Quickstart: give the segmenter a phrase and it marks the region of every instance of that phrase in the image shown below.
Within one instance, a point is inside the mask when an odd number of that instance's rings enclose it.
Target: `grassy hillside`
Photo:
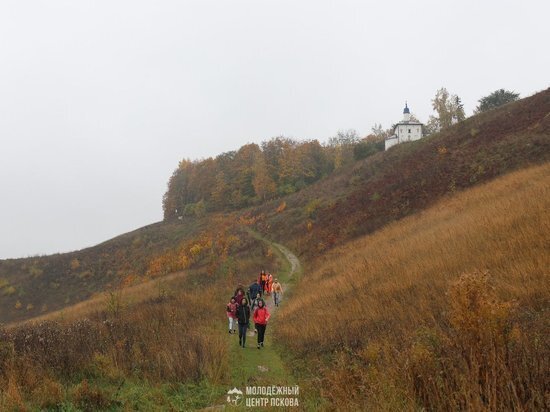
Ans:
[[[95,293],[117,285],[130,275],[145,274],[150,257],[176,245],[183,239],[195,235],[200,229],[193,224],[179,225],[154,224],[120,236],[102,244],[76,252],[20,259],[0,260],[0,321],[8,321],[33,317],[87,299]]]
[[[210,215],[206,218],[154,224],[120,236],[96,246],[75,252],[22,259],[0,260],[0,322],[10,322],[37,317],[81,302],[104,292],[149,281],[177,271],[195,271],[211,277],[223,273],[230,275],[240,272],[246,259],[236,258],[254,249],[254,240],[242,231],[234,218],[221,215]]]
[[[247,230],[248,226],[300,253],[305,265],[303,280],[282,307],[272,331],[291,354],[287,366],[293,365],[295,374],[291,381],[300,383],[309,397],[324,396],[331,408],[357,410],[366,404],[372,409],[548,409],[544,393],[548,329],[548,247],[543,234],[548,233],[548,191],[550,151],[550,90],[471,118],[443,132],[337,168],[332,174],[292,195],[228,214],[201,212],[144,227],[91,248],[66,254],[0,261],[0,322],[13,322],[8,329],[0,329],[0,409],[34,408],[131,409],[134,397],[140,404],[178,410],[204,406],[218,399],[231,383],[230,348],[222,337],[224,316],[220,307],[237,283],[247,284],[259,268],[278,269],[279,262],[271,249]],[[31,318],[40,323],[20,323]]]
[[[310,372],[308,389],[331,401],[332,406],[348,410],[412,410],[421,407],[431,410],[542,410],[549,407],[547,393],[550,352],[548,345],[548,309],[550,305],[550,256],[548,245],[550,224],[550,163],[522,170],[437,203],[423,212],[394,223],[373,234],[342,245],[318,258],[294,292],[293,299],[284,306],[278,324],[278,339],[287,346],[298,373]]]
[[[425,209],[443,197],[526,166],[550,161],[550,88],[533,96],[472,117],[444,131],[421,140],[396,146],[385,152],[374,155],[284,199],[269,203],[249,213],[257,219],[257,227],[266,234],[286,243],[292,248],[307,257],[314,257],[336,245],[363,234],[370,233],[391,222]]]
[[[0,410],[192,410],[217,402],[231,384],[232,371],[224,305],[238,283],[248,284],[258,267],[266,265],[274,270],[279,270],[280,260],[270,247],[245,231],[235,231],[237,246],[227,249],[227,257],[218,249],[217,261],[224,262],[222,269],[211,272],[203,265],[118,289],[73,306],[0,329]]]
[[[416,142],[399,145],[386,152],[376,154],[349,166],[340,167],[328,177],[296,193],[260,206],[231,214],[207,214],[157,223],[123,235],[94,247],[71,253],[23,259],[0,260],[0,321],[7,322],[32,318],[78,303],[106,290],[122,285],[128,285],[179,270],[201,267],[205,273],[225,270],[225,261],[218,261],[215,246],[197,256],[189,251],[197,244],[203,252],[213,239],[230,239],[242,222],[250,224],[267,236],[284,242],[305,257],[314,257],[351,238],[370,233],[386,224],[424,209],[442,197],[496,177],[512,170],[550,160],[550,89],[531,97],[470,118],[446,131]],[[240,245],[241,254],[246,250],[246,245]],[[237,220],[239,213],[244,219]]]

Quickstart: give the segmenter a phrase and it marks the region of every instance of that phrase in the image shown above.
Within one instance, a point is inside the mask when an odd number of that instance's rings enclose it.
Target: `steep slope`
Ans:
[[[289,244],[294,250],[311,257],[319,254],[335,245],[362,234],[369,233],[391,222],[424,209],[443,197],[528,165],[537,164],[550,160],[550,88],[533,96],[486,113],[474,116],[442,132],[415,142],[398,145],[385,152],[374,155],[328,178],[284,199],[272,202],[254,210],[251,215],[258,219],[257,227],[265,233]]]
[[[425,211],[389,225],[375,233],[344,244],[318,258],[307,270],[307,280],[297,285],[293,298],[282,309],[277,324],[279,341],[284,343],[293,355],[291,361],[300,375],[309,370],[310,377],[307,389],[330,401],[330,407],[348,410],[490,410],[543,410],[549,407],[546,393],[550,354],[548,344],[548,314],[550,299],[548,234],[550,227],[550,162],[542,166],[521,170],[439,202]]]
[[[137,231],[125,234],[102,244],[76,252],[33,257],[24,259],[14,259],[0,260],[0,320],[4,321],[31,316],[57,309],[65,305],[74,303],[87,298],[97,291],[103,290],[109,283],[119,280],[132,273],[145,272],[151,249],[163,249],[167,247],[165,239],[176,242],[187,234],[193,232],[193,228],[189,227],[172,228],[164,225],[161,235],[158,224],[145,227]],[[15,306],[17,301],[22,302],[23,307],[15,311]],[[33,304],[33,309],[26,310],[27,304]]]
[[[105,291],[134,285],[178,271],[187,270],[200,273],[207,277],[213,277],[224,273],[229,276],[244,270],[258,249],[262,247],[260,243],[241,230],[234,219],[223,216],[210,215],[201,219],[187,219],[183,221],[157,223],[120,236],[96,246],[75,252],[22,259],[0,260],[0,322],[11,322],[40,316],[81,302]]]

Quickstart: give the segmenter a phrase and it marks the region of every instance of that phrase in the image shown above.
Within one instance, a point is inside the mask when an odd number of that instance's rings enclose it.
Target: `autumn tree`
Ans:
[[[310,141],[302,142],[296,149],[301,162],[300,177],[308,185],[331,173],[333,169],[330,160],[324,147],[320,144],[318,140],[312,140]]]
[[[236,172],[233,181],[235,185],[233,189],[232,200],[234,206],[238,208],[248,205],[256,196],[256,194],[253,183],[254,175],[254,165],[256,157],[260,151],[258,144],[248,144],[241,147],[236,153],[233,166]]]
[[[299,190],[306,186],[331,173],[335,167],[354,161],[354,146],[360,140],[356,131],[338,132],[327,147],[314,140],[301,142],[281,136],[262,143],[261,147],[255,143],[242,146],[239,150],[223,153],[215,158],[210,158],[199,161],[182,160],[169,180],[168,189],[163,199],[164,218],[169,219],[184,216],[194,217],[203,215],[206,211],[236,209],[248,206]]]
[[[216,210],[220,210],[224,208],[226,204],[230,192],[230,188],[226,178],[225,171],[221,170],[217,173],[214,186],[212,187],[211,196],[211,201],[212,207]]]
[[[336,169],[344,165],[352,162],[354,158],[353,151],[353,146],[358,143],[360,139],[358,134],[355,130],[351,129],[346,131],[339,131],[336,136],[330,138],[328,143],[332,151],[334,167]]]
[[[269,175],[273,179],[277,186],[281,183],[279,182],[281,173],[281,160],[290,147],[294,146],[295,142],[291,139],[283,136],[278,136],[262,143],[262,150]]]
[[[177,169],[173,173],[168,182],[168,189],[163,198],[163,204],[164,218],[167,219],[174,218],[181,214],[185,205],[191,200],[188,197],[188,185],[190,172],[193,166],[192,162],[188,160],[182,160],[179,164]]]
[[[281,194],[290,193],[299,190],[317,180],[322,176],[327,166],[327,163],[323,148],[317,140],[298,143],[294,142],[290,143],[282,155],[280,161],[279,181],[280,185],[279,190]]]
[[[264,201],[271,198],[275,195],[276,191],[276,185],[268,170],[268,167],[266,162],[265,157],[263,152],[259,151],[260,152],[256,153],[253,167],[253,175],[254,175],[252,183],[256,194],[261,201]]]
[[[285,189],[284,193],[289,193],[295,191],[294,185],[296,178],[300,173],[300,156],[296,149],[298,142],[288,139],[285,140],[279,161],[279,168],[278,172],[280,185],[283,186],[292,187],[293,190]]]
[[[432,133],[447,129],[447,128],[456,123],[465,119],[465,114],[462,102],[457,95],[451,95],[446,88],[440,88],[432,101],[433,110],[436,112],[436,116],[431,115],[426,127],[428,133]]]

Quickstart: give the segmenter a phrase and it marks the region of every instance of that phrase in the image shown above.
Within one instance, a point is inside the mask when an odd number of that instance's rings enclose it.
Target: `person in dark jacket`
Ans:
[[[261,293],[261,287],[260,283],[256,280],[249,286],[248,292],[249,296],[249,301],[251,301],[256,298],[257,294],[260,293]]]
[[[249,326],[250,316],[250,309],[247,302],[246,298],[243,298],[240,305],[238,305],[237,310],[237,315],[239,334],[239,345],[245,348],[246,337],[246,333]]]
[[[258,303],[258,307],[254,310],[253,317],[256,328],[258,332],[258,339],[257,348],[259,349],[264,346],[264,339],[266,327],[270,317],[270,313],[268,311],[264,301],[260,300]]]

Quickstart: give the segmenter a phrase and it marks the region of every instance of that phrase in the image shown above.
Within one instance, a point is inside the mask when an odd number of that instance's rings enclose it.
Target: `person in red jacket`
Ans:
[[[259,349],[264,346],[264,339],[266,328],[268,322],[270,317],[270,313],[268,311],[264,301],[260,300],[258,303],[258,307],[254,310],[253,317],[254,322],[258,333],[258,339],[257,348]]]
[[[241,305],[242,303],[243,298],[246,298],[244,290],[242,286],[239,286],[235,291],[234,296],[235,300],[238,305]]]

